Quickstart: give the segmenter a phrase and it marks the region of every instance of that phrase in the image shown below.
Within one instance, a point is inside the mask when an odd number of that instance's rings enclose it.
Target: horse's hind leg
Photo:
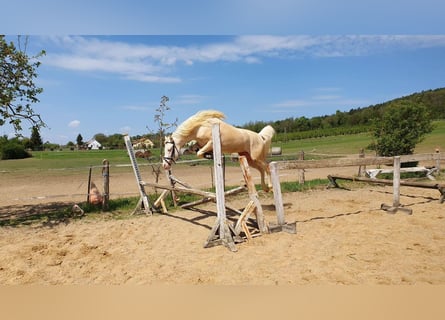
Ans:
[[[201,147],[197,153],[197,156],[200,157],[204,157],[204,154],[213,150],[213,144],[212,140],[209,140],[202,148]]]
[[[270,182],[270,174],[269,169],[267,163],[260,161],[256,160],[258,161],[253,160],[249,157],[247,158],[251,160],[249,161],[248,161],[250,166],[256,169],[260,172],[262,189],[267,192],[271,190],[272,186]]]

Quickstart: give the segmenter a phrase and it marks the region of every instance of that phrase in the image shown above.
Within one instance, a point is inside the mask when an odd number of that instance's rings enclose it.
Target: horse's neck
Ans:
[[[173,133],[172,136],[173,139],[176,147],[179,149],[184,146],[187,141],[188,143],[188,140],[184,137],[180,135]]]

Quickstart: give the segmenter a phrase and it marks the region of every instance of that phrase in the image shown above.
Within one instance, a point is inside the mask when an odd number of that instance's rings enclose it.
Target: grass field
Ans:
[[[126,150],[94,150],[70,151],[49,151],[33,152],[33,158],[18,160],[0,160],[0,172],[5,171],[10,172],[19,171],[22,173],[44,171],[47,173],[53,171],[60,175],[63,168],[66,175],[73,171],[79,169],[83,170],[91,166],[100,166],[105,158],[113,165],[128,164],[130,163]],[[297,155],[301,150],[310,156],[306,158],[311,159],[310,153],[314,153],[330,155],[345,154],[358,154],[359,150],[368,146],[372,141],[372,136],[369,134],[357,134],[353,135],[336,136],[290,141],[285,143],[281,142],[274,142],[272,146],[279,146],[283,149],[283,154],[292,155]],[[430,153],[434,152],[435,148],[439,147],[441,151],[445,150],[445,120],[434,122],[435,128],[432,133],[428,134],[423,142],[416,147],[415,153]],[[155,160],[159,155],[159,150],[153,150]],[[141,158],[140,163],[146,164],[147,160]],[[195,156],[188,156],[181,159],[191,159]],[[366,151],[372,153],[372,151],[368,150]]]
[[[371,144],[373,138],[370,133],[363,133],[361,134],[334,136],[291,141],[284,143],[278,142],[273,144],[276,146],[281,146],[284,153],[294,154],[303,151],[307,153],[336,154],[358,154],[361,148],[366,148]],[[445,120],[433,122],[435,127],[433,131],[424,138],[426,139],[416,146],[415,153],[433,153],[438,146],[441,151],[445,151]],[[367,150],[366,151],[371,153],[373,151]]]

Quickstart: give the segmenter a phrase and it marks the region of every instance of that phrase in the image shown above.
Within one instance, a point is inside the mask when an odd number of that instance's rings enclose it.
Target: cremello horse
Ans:
[[[222,121],[225,117],[222,112],[211,110],[205,110],[197,113],[186,120],[179,126],[171,136],[166,137],[163,161],[163,166],[165,170],[169,170],[171,166],[179,157],[179,149],[186,143],[191,140],[196,140],[199,147],[198,156],[203,157],[205,153],[209,152],[213,150],[212,132],[212,124],[216,123],[220,123],[221,148],[223,153],[236,153],[245,156],[250,166],[258,170],[261,175],[261,182],[263,190],[267,191],[271,188],[269,167],[266,158],[275,130],[269,125],[264,128],[258,133],[249,130],[237,128]]]

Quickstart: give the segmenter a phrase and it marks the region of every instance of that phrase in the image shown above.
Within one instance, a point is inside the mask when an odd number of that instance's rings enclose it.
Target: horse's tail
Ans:
[[[274,136],[275,132],[275,131],[272,126],[268,125],[262,129],[259,133],[259,134],[263,139],[265,142],[265,150],[269,151],[271,144],[272,137]]]

